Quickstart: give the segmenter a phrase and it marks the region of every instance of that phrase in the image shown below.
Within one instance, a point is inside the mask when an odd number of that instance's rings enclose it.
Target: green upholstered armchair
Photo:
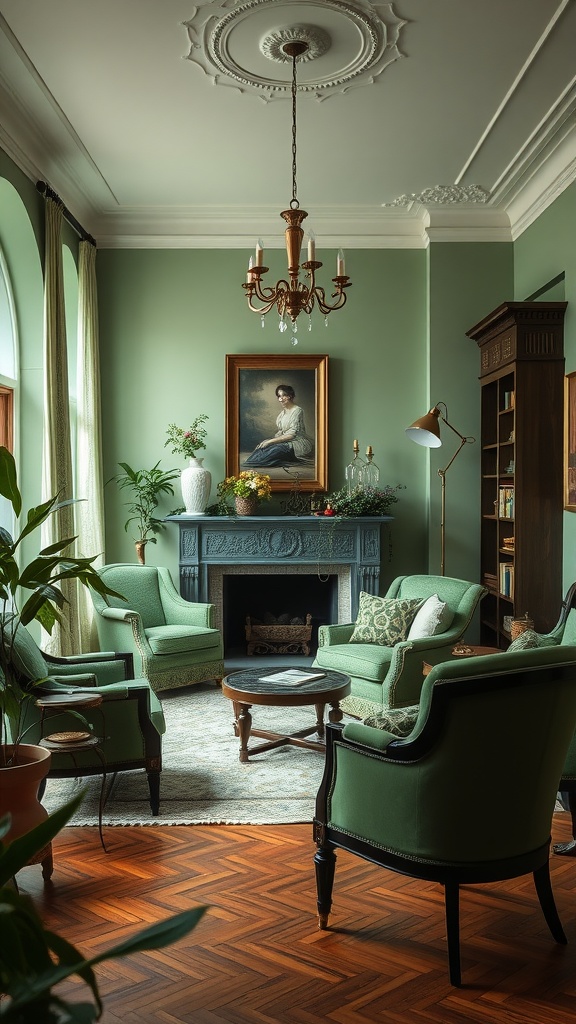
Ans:
[[[429,575],[400,576],[392,582],[385,597],[395,599],[431,598],[436,594],[452,613],[452,620],[445,631],[436,635],[400,642],[391,647],[373,643],[349,643],[355,627],[353,623],[319,627],[319,645],[314,664],[319,668],[336,670],[351,676],[351,696],[341,703],[344,709],[363,718],[378,707],[400,707],[418,703],[423,680],[423,662],[439,663],[449,656],[453,647],[463,636],[470,623],[479,600],[488,591],[480,585],[454,578]]]
[[[161,704],[145,678],[133,679],[133,661],[130,654],[98,653],[57,659],[41,652],[28,630],[20,625],[16,633],[15,652],[23,682],[44,681],[33,692],[39,696],[62,691],[71,696],[87,691],[103,696],[102,705],[84,713],[100,740],[101,759],[93,750],[78,751],[73,757],[53,751],[49,777],[83,777],[102,773],[103,762],[108,774],[145,768],[149,787],[151,811],[156,816],[159,812],[160,773],[162,768],[161,738],[166,728]],[[45,733],[75,731],[83,727],[77,717],[68,712],[50,712],[42,727],[40,710],[31,698],[25,705],[23,724],[26,743],[37,743]]]
[[[562,646],[446,662],[435,667],[424,681],[418,715],[412,730],[404,739],[360,722],[328,727],[326,765],[317,799],[314,823],[319,923],[325,929],[330,911],[337,847],[402,874],[437,882],[444,885],[450,978],[453,985],[460,985],[459,885],[503,880],[532,872],[545,918],[556,941],[566,943],[551,889],[549,870],[550,829],[560,774],[576,723],[576,647]],[[396,936],[391,928],[388,941],[393,944]]]
[[[223,645],[220,631],[213,626],[214,605],[189,602],[179,595],[166,568],[134,564],[108,564],[97,571],[111,589],[123,595],[125,601],[109,597],[109,603],[94,592],[90,592],[96,614],[96,621],[100,647],[105,650],[133,652],[136,674],[146,677],[155,691],[187,685],[211,679],[220,680],[224,674]]]

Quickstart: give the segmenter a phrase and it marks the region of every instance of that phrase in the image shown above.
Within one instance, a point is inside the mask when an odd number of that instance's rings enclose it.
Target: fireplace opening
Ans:
[[[225,575],[223,581],[223,633],[225,656],[230,657],[257,656],[264,653],[268,656],[307,653],[313,657],[317,651],[319,625],[338,621],[338,578],[337,574],[320,577],[316,574],[281,575],[244,573],[240,575]]]

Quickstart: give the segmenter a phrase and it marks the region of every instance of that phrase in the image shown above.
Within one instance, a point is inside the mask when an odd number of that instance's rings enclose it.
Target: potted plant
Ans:
[[[145,548],[147,543],[156,543],[156,535],[165,529],[165,523],[154,514],[162,494],[174,494],[172,481],[180,475],[176,469],[165,471],[159,469],[160,461],[150,469],[135,470],[126,463],[119,463],[124,472],[114,478],[121,489],[126,489],[132,492],[132,498],[127,504],[130,515],[124,526],[126,533],[132,523],[136,524],[136,537],[134,538],[137,557],[140,564],[145,564]]]
[[[185,456],[188,460],[188,466],[182,470],[180,477],[182,494],[186,514],[193,516],[204,515],[210,494],[211,484],[211,473],[203,465],[203,457],[198,459],[197,452],[205,448],[205,440],[207,436],[207,432],[203,425],[208,419],[207,414],[199,414],[188,428],[182,428],[173,423],[169,424],[167,431],[168,436],[164,447],[170,446],[173,454]]]
[[[0,927],[3,939],[0,951],[0,1020],[5,1024],[39,1024],[46,1021],[55,1024],[90,1024],[100,1018],[103,1007],[93,967],[100,962],[137,952],[164,947],[180,939],[193,929],[207,908],[202,906],[178,914],[141,931],[122,943],[106,950],[88,960],[64,938],[45,928],[29,897],[20,893],[12,881],[18,871],[29,863],[48,844],[72,816],[82,799],[81,793],[28,833],[6,845],[5,840],[10,826],[9,817],[0,818]],[[71,1002],[53,991],[55,986],[72,975],[78,975],[91,989],[93,1002]]]
[[[258,505],[261,501],[271,499],[271,489],[270,476],[251,470],[240,471],[237,476],[232,475],[226,478],[218,484],[217,493],[220,501],[225,501],[229,497],[233,497],[236,511],[238,515],[254,515]]]
[[[46,812],[37,800],[38,784],[49,771],[50,756],[42,747],[26,744],[23,730],[24,712],[27,702],[34,699],[34,693],[22,681],[16,651],[18,630],[36,620],[50,633],[66,602],[60,586],[64,580],[78,580],[103,595],[114,594],[100,578],[92,564],[95,558],[77,557],[67,553],[75,538],[64,538],[43,549],[27,565],[21,562],[22,542],[41,526],[49,517],[71,501],[59,502],[57,496],[27,511],[23,528],[13,537],[6,529],[0,528],[0,773],[12,773],[0,779],[0,795],[2,802],[2,813],[8,809],[13,812],[13,833],[26,831],[35,821],[46,817]],[[14,457],[5,447],[0,446],[0,493],[10,504],[16,519],[21,517],[22,503]],[[31,795],[23,797],[16,795],[13,807],[8,803],[12,789],[7,780],[26,778],[31,774]]]
[[[382,488],[372,487],[356,487],[350,493],[346,487],[329,495],[326,499],[326,506],[334,516],[344,518],[379,516],[389,515],[391,506],[399,500],[395,491],[400,490],[400,485],[393,487],[388,485]]]

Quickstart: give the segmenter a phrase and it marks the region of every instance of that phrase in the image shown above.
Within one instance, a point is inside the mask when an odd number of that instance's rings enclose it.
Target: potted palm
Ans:
[[[7,817],[0,819],[0,928],[3,939],[0,951],[0,1020],[5,1024],[39,1024],[46,1021],[55,1024],[90,1024],[100,1018],[103,1010],[97,979],[92,968],[99,962],[141,951],[164,947],[180,939],[193,929],[206,910],[204,905],[185,911],[141,931],[119,945],[107,949],[89,960],[62,937],[45,928],[29,897],[19,892],[12,882],[17,872],[26,865],[48,844],[72,816],[82,799],[81,793],[24,836],[4,844],[10,825]],[[55,986],[72,975],[78,975],[92,991],[92,1002],[71,1002],[54,991]]]
[[[0,778],[0,813],[11,811],[13,834],[20,834],[47,815],[37,800],[38,785],[49,771],[50,756],[42,747],[26,744],[23,728],[25,705],[34,698],[34,692],[24,680],[17,654],[18,630],[36,620],[50,633],[55,623],[62,621],[61,614],[66,602],[60,585],[66,580],[77,580],[103,595],[114,594],[100,578],[92,564],[95,558],[77,557],[67,553],[75,538],[64,538],[43,549],[27,564],[22,564],[22,542],[40,528],[44,522],[67,502],[59,502],[57,496],[27,511],[22,529],[13,536],[5,529],[0,528],[0,773],[13,773]],[[21,518],[22,504],[14,458],[5,447],[0,446],[0,495],[9,501],[16,521]],[[32,777],[30,795],[11,797],[13,789],[8,779],[18,779]]]
[[[124,526],[126,533],[131,525],[135,523],[135,544],[137,557],[140,564],[145,564],[145,548],[148,543],[156,543],[156,535],[166,528],[164,522],[155,515],[161,496],[167,494],[174,495],[174,490],[172,481],[180,476],[177,470],[162,471],[159,461],[150,469],[135,470],[126,463],[119,463],[124,472],[114,478],[120,488],[131,491],[132,497],[127,504],[130,515]]]

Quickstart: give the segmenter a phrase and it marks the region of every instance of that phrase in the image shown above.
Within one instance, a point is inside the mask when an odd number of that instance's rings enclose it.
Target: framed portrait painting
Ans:
[[[236,475],[242,470],[253,469],[270,475],[272,490],[278,492],[291,490],[298,484],[303,491],[327,492],[328,355],[226,355],[226,475]]]
[[[566,511],[576,512],[576,372],[565,376],[564,430],[564,507]]]

